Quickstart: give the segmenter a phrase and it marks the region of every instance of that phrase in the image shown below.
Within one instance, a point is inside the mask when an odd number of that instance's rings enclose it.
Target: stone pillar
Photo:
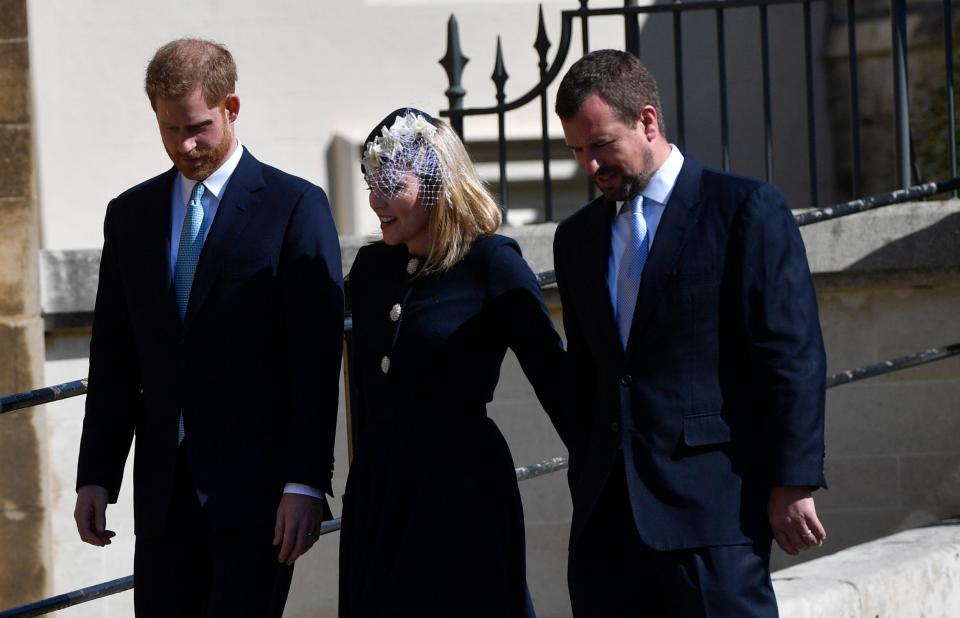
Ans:
[[[39,303],[38,255],[39,233],[31,127],[31,108],[26,0],[0,0],[0,105],[0,395],[38,387],[42,381],[44,350],[44,332]],[[42,425],[41,410],[11,412],[0,417],[0,549],[0,609],[38,599],[46,593],[44,483],[42,451],[37,427]]]

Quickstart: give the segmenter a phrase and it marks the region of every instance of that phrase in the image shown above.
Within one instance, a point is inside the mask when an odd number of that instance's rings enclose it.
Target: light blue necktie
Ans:
[[[193,188],[184,220],[179,241],[177,259],[174,272],[174,283],[177,303],[181,322],[185,317],[193,281],[203,244],[204,218],[202,199],[205,189],[204,183],[198,182]],[[179,418],[178,437],[178,445],[184,440],[184,425],[182,411]]]
[[[179,313],[181,320],[185,317],[193,281],[203,244],[203,234],[204,214],[202,204],[202,197],[206,187],[199,181],[193,188],[184,220],[180,237],[178,253],[174,274],[174,282]]]
[[[642,208],[642,196],[638,195],[621,208],[625,209],[629,208],[629,234],[621,259],[617,279],[617,300],[616,315],[618,330],[625,350],[626,349],[640,286],[642,272],[649,253],[647,234],[647,227]]]

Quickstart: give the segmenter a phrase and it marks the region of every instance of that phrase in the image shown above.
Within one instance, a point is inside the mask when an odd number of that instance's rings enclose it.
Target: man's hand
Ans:
[[[318,538],[324,512],[322,499],[295,493],[284,493],[278,507],[273,545],[281,545],[278,557],[278,562],[292,565],[298,557],[307,552]]]
[[[106,529],[105,513],[109,496],[107,488],[96,485],[86,485],[78,489],[74,516],[80,537],[84,542],[101,547],[111,544],[111,538],[115,536],[115,532]]]
[[[796,555],[802,551],[822,544],[826,537],[826,531],[817,517],[814,501],[808,488],[797,486],[779,486],[772,488],[768,505],[768,515],[770,524],[777,542],[787,554]]]

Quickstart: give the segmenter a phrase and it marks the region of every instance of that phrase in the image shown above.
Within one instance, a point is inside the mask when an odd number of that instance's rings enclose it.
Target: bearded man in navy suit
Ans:
[[[772,537],[791,555],[822,543],[826,534],[817,516],[811,490],[823,486],[825,361],[814,288],[798,226],[779,191],[764,183],[703,168],[666,140],[656,82],[634,55],[603,49],[586,55],[573,65],[560,84],[556,106],[569,148],[603,195],[560,224],[555,236],[554,256],[575,395],[574,434],[583,438],[570,448],[569,477],[574,504],[568,574],[573,610],[576,617],[667,616],[772,617],[778,614],[768,568]]]
[[[75,517],[82,540],[98,546],[108,545],[113,533],[106,529],[105,510],[116,499],[132,439],[135,433],[134,506],[136,540],[134,601],[137,615],[162,617],[281,616],[295,560],[314,543],[327,510],[323,494],[330,494],[343,326],[343,289],[338,239],[324,192],[317,186],[259,162],[236,138],[234,126],[240,109],[234,59],[222,45],[195,39],[181,39],[160,47],[146,70],[146,89],[172,169],[123,193],[108,204],[91,343],[88,393],[79,458]]]

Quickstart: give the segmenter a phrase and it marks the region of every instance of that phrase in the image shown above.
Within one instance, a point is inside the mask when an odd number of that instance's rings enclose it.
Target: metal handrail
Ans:
[[[858,381],[960,355],[960,341],[900,357],[830,375],[826,380],[826,389],[853,382]],[[0,398],[0,414],[86,394],[86,380],[79,380]],[[555,275],[553,270],[541,272],[536,276],[543,286],[555,283]],[[540,472],[528,477],[539,476]],[[82,388],[75,385],[82,384]]]
[[[0,612],[0,618],[28,618],[45,615],[51,612],[122,592],[134,588],[134,578],[132,574],[127,576],[51,597]],[[324,535],[340,530],[341,518],[336,518],[322,522],[319,535]]]
[[[855,200],[833,206],[811,210],[794,216],[799,226],[803,226],[821,222],[867,211],[882,207],[903,203],[933,196],[937,194],[956,191],[960,186],[960,176],[949,179],[931,182]]]
[[[127,590],[133,587],[133,576],[128,576],[46,599],[0,612],[0,618],[25,618],[37,616]],[[944,346],[827,376],[826,389],[960,355],[960,342]],[[568,457],[560,456],[517,468],[515,472],[518,481],[523,481],[566,469],[569,463]],[[60,399],[78,395],[77,389],[61,388],[78,383],[73,382],[35,391],[49,397],[54,392]],[[321,536],[340,530],[341,518],[336,518],[322,523]],[[553,270],[537,274],[541,284],[554,282]]]
[[[122,592],[134,587],[133,575],[102,583],[6,610],[0,612],[0,618],[28,618],[45,615],[51,612]],[[544,461],[515,469],[517,480],[523,481],[561,470],[568,466],[568,457],[556,457]],[[341,530],[341,518],[335,518],[322,523],[319,535],[324,535]]]
[[[87,378],[73,381],[15,394],[0,398],[0,414],[43,404],[85,394],[87,390]]]
[[[878,363],[842,372],[828,376],[826,383],[826,388],[830,388],[921,365],[955,356],[960,355],[960,343],[955,343],[943,347],[933,348],[917,353],[888,360]]]
[[[0,618],[26,618],[45,615],[51,612],[69,607],[128,590],[133,588],[133,575],[105,582],[48,598],[0,612]]]
[[[825,379],[827,389],[940,360],[960,355],[960,342],[933,349],[830,375]],[[133,577],[129,576],[45,599],[26,605],[0,612],[0,618],[26,618],[43,615],[53,611],[124,591],[133,587]],[[558,456],[547,460],[516,468],[515,473],[518,481],[523,481],[556,472],[567,468],[570,460],[565,456]],[[341,529],[341,518],[336,518],[322,523],[321,536]],[[537,274],[542,286],[544,281],[553,282],[553,270]],[[34,392],[69,392],[60,388],[65,384]],[[61,398],[76,396],[78,392],[61,396]]]

